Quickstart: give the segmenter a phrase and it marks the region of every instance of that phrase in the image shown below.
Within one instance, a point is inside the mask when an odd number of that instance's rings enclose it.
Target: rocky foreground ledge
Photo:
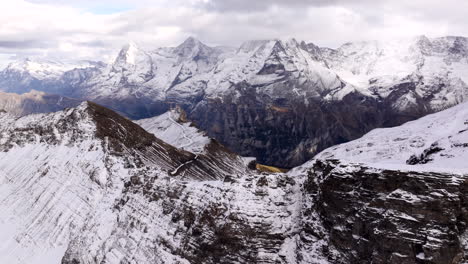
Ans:
[[[331,262],[338,263],[464,263],[466,259],[466,226],[468,218],[468,175],[430,172],[379,169],[360,164],[343,164],[336,160],[316,161],[304,186],[304,191],[312,203],[305,204],[306,209],[316,210],[328,234],[328,242],[340,252],[339,257]]]

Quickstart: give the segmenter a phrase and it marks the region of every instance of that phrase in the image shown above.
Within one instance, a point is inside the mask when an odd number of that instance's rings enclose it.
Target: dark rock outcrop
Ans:
[[[260,88],[244,83],[237,85],[234,92],[226,96],[221,100],[208,100],[200,102],[189,114],[189,118],[212,137],[241,155],[257,157],[260,163],[281,167],[289,168],[302,164],[321,151],[331,146],[353,140],[360,137],[374,128],[395,126],[432,112],[425,107],[423,101],[418,108],[402,112],[392,106],[399,97],[400,91],[408,88],[403,85],[395,88],[393,93],[384,101],[355,92],[348,94],[340,101],[327,101],[312,95],[307,98],[299,98],[290,91],[290,87],[298,85],[291,81],[279,84],[278,90],[288,91],[282,96],[273,99]]]
[[[338,161],[317,161],[314,166],[315,173],[309,177],[309,182],[317,182],[307,191],[316,198],[315,207],[329,233],[329,243],[337,248],[344,255],[344,263],[462,263],[466,250],[464,243],[464,236],[468,221],[468,176],[441,173],[391,170],[373,168],[362,165],[342,164]]]

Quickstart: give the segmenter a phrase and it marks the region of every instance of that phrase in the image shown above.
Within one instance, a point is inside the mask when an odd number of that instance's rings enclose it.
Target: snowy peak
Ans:
[[[195,38],[191,36],[189,37],[179,45],[175,48],[178,49],[182,50],[185,49],[190,49],[202,46],[206,46],[206,45],[202,43],[202,42]]]
[[[136,62],[136,58],[137,54],[140,50],[138,46],[134,42],[130,42],[122,47],[114,63],[117,64],[125,63],[126,64],[133,64],[133,66]]]
[[[154,77],[153,70],[153,62],[150,55],[145,51],[137,46],[135,43],[131,42],[123,47],[120,51],[112,65],[110,65],[106,74],[109,74],[110,79],[108,78],[113,86],[120,84],[127,85],[133,85],[139,83],[143,83]],[[102,80],[98,79],[94,82],[101,82]]]
[[[192,58],[196,60],[199,59],[210,56],[215,52],[212,48],[207,46],[197,39],[193,37],[189,37],[181,44],[174,49],[174,54],[182,58]]]

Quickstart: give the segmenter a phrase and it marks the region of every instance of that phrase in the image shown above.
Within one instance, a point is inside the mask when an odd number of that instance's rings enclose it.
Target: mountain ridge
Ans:
[[[398,125],[463,102],[468,96],[467,72],[468,68],[467,51],[468,39],[461,37],[429,38],[421,36],[413,38],[383,42],[370,42],[348,43],[336,49],[323,48],[295,40],[270,40],[245,42],[236,50],[208,46],[191,37],[177,47],[161,48],[146,50],[133,46],[131,63],[127,63],[125,46],[121,52],[123,57],[106,66],[77,69],[65,74],[66,78],[51,82],[31,84],[19,78],[8,79],[7,75],[0,74],[0,87],[9,87],[20,92],[34,87],[71,97],[94,101],[135,119],[147,118],[162,114],[178,105],[186,111],[189,118],[211,137],[244,156],[255,156],[264,164],[291,168],[306,161],[322,150],[335,144],[355,139],[374,128]],[[360,130],[351,119],[366,124]],[[343,109],[352,109],[361,105],[354,113]],[[259,127],[256,132],[246,127]],[[289,138],[291,130],[295,138]]]
[[[314,159],[286,173],[268,173],[249,169],[244,159],[210,143],[197,155],[160,141],[155,135],[167,129],[167,115],[142,122],[149,126],[153,122],[161,122],[152,134],[126,118],[95,103],[85,102],[76,107],[49,114],[35,114],[18,118],[0,113],[0,230],[0,237],[4,243],[0,244],[0,260],[10,263],[120,263],[124,262],[153,263],[256,263],[386,263],[390,260],[408,263],[461,263],[465,260],[467,223],[467,167],[448,148],[464,149],[465,131],[459,130],[466,125],[466,103],[406,124],[400,127],[374,130],[359,140],[327,149]],[[444,133],[440,146],[446,150],[428,154],[432,161],[419,164],[405,164],[409,154],[381,156],[369,153],[379,159],[389,157],[397,162],[398,167],[383,167],[374,162],[329,155],[354,144],[361,145],[356,150],[375,147],[380,152],[383,145],[399,152],[401,147],[387,144],[380,139],[403,129],[428,141],[415,147],[422,152]],[[457,161],[464,171],[448,170],[440,171],[430,163],[441,159]],[[457,124],[445,131],[438,131],[440,122]],[[408,136],[408,144],[421,143]]]

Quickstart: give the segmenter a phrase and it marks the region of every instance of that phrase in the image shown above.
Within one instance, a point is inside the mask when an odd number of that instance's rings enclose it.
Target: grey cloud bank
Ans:
[[[255,39],[287,38],[292,37],[323,46],[336,47],[345,42],[363,40],[399,38],[424,34],[430,36],[457,35],[468,35],[468,22],[465,17],[465,12],[468,8],[468,2],[463,0],[448,0],[444,2],[429,0],[402,1],[338,0],[293,0],[287,1],[273,0],[269,1],[263,0],[177,0],[99,1],[99,7],[108,6],[110,11],[122,6],[130,7],[128,11],[108,14],[92,13],[95,2],[87,0],[78,1],[48,0],[5,0],[0,15],[0,58],[32,56],[47,56],[83,59],[109,60],[121,46],[130,41],[134,41],[145,47],[174,46],[190,35],[196,37],[209,44],[236,46],[246,40]]]

